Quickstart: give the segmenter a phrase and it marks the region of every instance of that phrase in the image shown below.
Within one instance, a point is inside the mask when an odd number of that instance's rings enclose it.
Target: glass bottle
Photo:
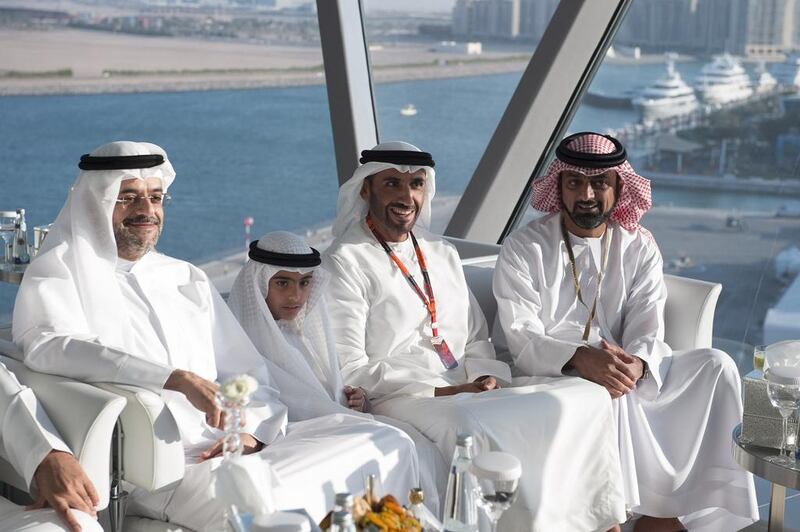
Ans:
[[[342,510],[334,512],[332,521],[332,525],[328,532],[357,532],[357,530],[353,520],[352,513]]]
[[[27,234],[27,230],[25,218],[25,209],[17,209],[17,221],[15,225],[15,232],[13,244],[14,248],[12,253],[15,264],[26,264],[30,262],[30,258],[28,250]]]
[[[476,499],[477,495],[477,482],[471,470],[473,438],[468,434],[459,434],[448,478],[444,510],[444,531],[449,532],[478,532],[478,516]]]
[[[352,513],[353,507],[353,497],[351,493],[347,492],[335,493],[334,507],[334,511],[347,511]]]
[[[442,523],[436,517],[424,504],[424,491],[420,488],[412,488],[409,492],[409,510],[426,532],[440,532],[442,529]]]

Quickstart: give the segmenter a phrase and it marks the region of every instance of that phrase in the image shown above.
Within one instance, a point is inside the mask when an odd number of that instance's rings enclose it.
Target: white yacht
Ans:
[[[767,94],[776,91],[778,83],[775,77],[767,70],[762,62],[756,71],[757,77],[755,83],[755,92],[759,94]]]
[[[408,104],[402,108],[400,112],[402,116],[415,116],[418,112],[416,107],[412,104]]]
[[[753,93],[751,81],[745,70],[736,58],[727,53],[719,56],[715,56],[711,63],[704,66],[695,83],[695,87],[701,100],[705,103],[713,105],[721,105],[739,101],[749,98]]]
[[[646,123],[660,119],[687,114],[697,109],[699,105],[693,89],[685,83],[675,68],[674,57],[668,55],[666,68],[667,72],[666,76],[659,78],[656,82],[642,90],[640,94],[632,101],[634,107],[640,114],[640,121]]]
[[[800,53],[795,53],[790,55],[783,62],[774,65],[772,71],[777,82],[783,86],[795,91],[800,91]]]

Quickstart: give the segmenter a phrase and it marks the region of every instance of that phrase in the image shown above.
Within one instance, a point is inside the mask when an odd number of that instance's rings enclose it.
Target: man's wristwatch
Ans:
[[[643,380],[648,378],[650,377],[650,373],[648,365],[646,362],[642,361],[643,365],[643,371],[641,376],[638,380]]]

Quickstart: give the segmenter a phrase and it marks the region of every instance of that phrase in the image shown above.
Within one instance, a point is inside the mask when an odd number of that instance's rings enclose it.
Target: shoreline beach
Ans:
[[[320,85],[325,83],[322,53],[319,44],[293,45],[238,41],[137,35],[71,28],[28,31],[0,28],[0,47],[4,52],[0,57],[0,96],[24,96],[234,90]],[[443,50],[436,42],[408,42],[404,43],[373,43],[369,52],[375,83],[381,83],[522,73],[535,49],[535,44],[514,47],[486,45],[482,54],[474,55]],[[611,63],[631,65],[664,62],[661,54],[646,55],[637,59],[618,54],[607,58]]]
[[[249,74],[245,72],[217,75],[192,74],[176,75],[151,75],[99,78],[40,78],[0,80],[0,96],[31,96],[130,93],[206,91],[223,90],[247,90],[267,88],[324,85],[325,81],[324,71],[320,70],[311,72],[286,72]],[[408,81],[467,77],[513,73],[522,71],[527,63],[520,60],[454,64],[450,65],[398,66],[374,70],[374,82],[379,84]]]
[[[317,85],[325,83],[322,54],[318,45],[296,46],[164,37],[152,37],[73,29],[61,29],[45,31],[23,31],[0,29],[0,47],[5,51],[0,58],[0,96],[61,95],[80,94],[205,91]],[[438,51],[422,44],[380,45],[369,52],[376,84],[413,80],[463,77],[522,72],[531,54],[520,51],[488,52],[474,56]],[[49,72],[70,72],[66,75],[43,76]]]

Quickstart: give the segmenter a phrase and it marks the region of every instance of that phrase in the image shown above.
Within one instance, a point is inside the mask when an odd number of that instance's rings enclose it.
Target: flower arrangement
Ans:
[[[256,379],[249,375],[244,374],[232,378],[224,382],[221,386],[219,392],[224,402],[235,404],[242,406],[246,405],[251,395],[257,390],[258,386]]]
[[[217,400],[224,413],[224,425],[225,435],[223,445],[223,456],[240,456],[243,451],[240,434],[244,421],[244,409],[249,402],[250,396],[258,389],[258,383],[251,375],[243,374],[227,380],[220,387],[217,394]]]

